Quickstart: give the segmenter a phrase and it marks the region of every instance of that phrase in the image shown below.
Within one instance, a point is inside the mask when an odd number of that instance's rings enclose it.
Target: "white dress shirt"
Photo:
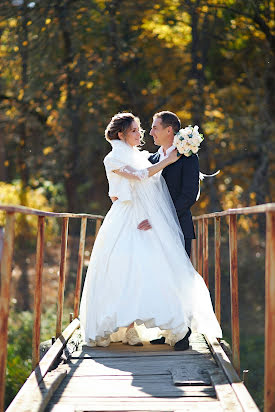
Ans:
[[[175,148],[173,145],[169,147],[166,151],[166,155],[164,155],[164,152],[162,147],[159,148],[158,152],[160,155],[159,161],[161,161],[166,158],[168,157],[169,153],[171,153]]]

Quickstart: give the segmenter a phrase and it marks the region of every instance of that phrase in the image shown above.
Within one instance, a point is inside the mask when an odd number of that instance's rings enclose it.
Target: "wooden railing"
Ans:
[[[237,372],[240,373],[240,352],[238,293],[237,236],[237,215],[244,215],[262,213],[266,213],[266,254],[265,277],[266,292],[265,317],[265,412],[275,412],[275,406],[275,204],[266,204],[253,207],[235,209],[193,217],[197,227],[197,237],[195,245],[192,250],[192,260],[195,267],[209,285],[208,259],[209,255],[208,240],[208,224],[214,221],[215,231],[215,314],[221,323],[221,218],[228,216],[229,220],[230,283],[231,297],[231,319],[233,364]],[[1,281],[0,344],[0,412],[4,409],[5,376],[6,370],[8,320],[9,313],[10,291],[14,238],[15,213],[38,216],[38,223],[36,253],[36,268],[34,302],[33,349],[33,366],[35,370],[28,380],[30,387],[32,380],[37,382],[43,378],[52,362],[52,355],[46,356],[38,366],[39,357],[42,283],[45,217],[54,218],[62,218],[61,249],[61,255],[57,310],[56,337],[62,337],[53,350],[57,353],[62,347],[64,337],[69,337],[79,322],[76,318],[61,335],[65,281],[68,228],[70,218],[81,219],[77,274],[74,301],[74,319],[78,316],[80,297],[87,218],[96,221],[96,236],[102,222],[103,216],[84,214],[60,213],[53,213],[17,206],[0,205],[0,211],[6,211],[6,222],[1,263]]]
[[[215,311],[217,319],[221,322],[221,218],[228,217],[229,221],[229,244],[230,278],[231,314],[232,362],[234,367],[238,374],[240,374],[240,343],[239,320],[238,289],[237,239],[237,215],[244,215],[264,213],[266,216],[266,246],[265,269],[265,366],[264,399],[264,412],[275,412],[275,203],[256,206],[236,209],[235,209],[198,216],[193,218],[196,228],[197,237],[192,250],[192,261],[194,266],[203,277],[208,287],[209,285],[208,258],[209,257],[208,242],[208,229],[209,223],[214,222],[214,237],[215,249],[214,253],[215,267]]]
[[[37,227],[36,258],[36,268],[34,298],[34,317],[32,347],[32,365],[34,370],[39,362],[40,331],[41,321],[42,284],[43,262],[44,248],[45,218],[62,218],[61,249],[60,269],[57,308],[56,337],[61,336],[64,296],[68,232],[69,219],[81,219],[81,225],[78,256],[78,262],[74,301],[74,318],[78,317],[81,287],[85,241],[86,237],[86,225],[88,219],[96,221],[95,237],[96,237],[104,216],[86,214],[58,213],[46,212],[19,206],[0,205],[0,211],[6,212],[6,220],[3,246],[0,271],[1,275],[0,330],[0,411],[4,411],[4,403],[5,383],[7,352],[8,323],[10,300],[10,291],[14,242],[15,213],[27,215],[36,215],[38,220]]]

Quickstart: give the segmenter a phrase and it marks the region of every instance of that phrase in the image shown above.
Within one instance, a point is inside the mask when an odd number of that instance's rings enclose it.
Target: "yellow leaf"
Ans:
[[[51,19],[49,18],[48,17],[45,21],[46,26],[47,25],[51,23]]]
[[[22,44],[23,46],[27,46],[28,45],[28,41],[24,41]]]
[[[18,97],[18,99],[20,102],[23,98],[24,96],[24,90],[22,89],[20,89]]]
[[[47,110],[51,110],[52,106],[51,104],[50,104],[46,106]]]
[[[30,26],[32,23],[32,21],[28,21],[27,24],[27,26]]]
[[[9,21],[9,26],[12,27],[16,27],[17,25],[17,20],[15,18],[11,18]]]
[[[19,50],[18,46],[15,46],[13,50],[16,52]]]
[[[92,82],[87,82],[86,88],[87,87],[89,89],[91,89],[92,88],[94,83]]]
[[[43,149],[43,153],[45,156],[48,155],[48,154],[53,152],[53,148],[49,146]]]

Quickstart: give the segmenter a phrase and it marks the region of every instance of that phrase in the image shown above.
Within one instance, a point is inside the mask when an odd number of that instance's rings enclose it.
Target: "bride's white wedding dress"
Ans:
[[[184,337],[189,327],[194,331],[217,337],[222,337],[221,329],[212,308],[209,292],[202,277],[195,271],[184,248],[184,239],[166,183],[160,173],[149,178],[146,168],[153,166],[148,160],[148,152],[138,150],[119,140],[114,140],[112,144],[112,151],[103,159],[109,184],[109,196],[118,198],[111,207],[104,220],[95,242],[86,276],[80,307],[80,322],[85,341],[94,344],[104,337],[122,341],[122,333],[118,332],[118,327],[123,332],[128,325],[135,321],[137,325],[143,325],[138,330],[141,338],[146,340],[156,338],[160,329],[166,331],[167,341],[173,344]],[[153,228],[145,232],[136,228],[143,219],[148,219]],[[112,172],[118,169],[124,171],[124,177]]]

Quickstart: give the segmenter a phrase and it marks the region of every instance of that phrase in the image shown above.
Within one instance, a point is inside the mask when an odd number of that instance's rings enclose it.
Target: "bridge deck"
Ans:
[[[217,364],[204,337],[198,334],[192,334],[190,340],[191,348],[183,352],[175,352],[169,345],[151,345],[147,343],[142,347],[133,347],[119,343],[113,343],[107,348],[93,348],[83,345],[80,351],[74,352],[68,365],[66,365],[67,374],[62,382],[53,394],[45,412],[72,411],[179,411],[200,411],[215,412],[221,411],[240,412],[244,410],[241,406],[234,390],[221,367]]]

